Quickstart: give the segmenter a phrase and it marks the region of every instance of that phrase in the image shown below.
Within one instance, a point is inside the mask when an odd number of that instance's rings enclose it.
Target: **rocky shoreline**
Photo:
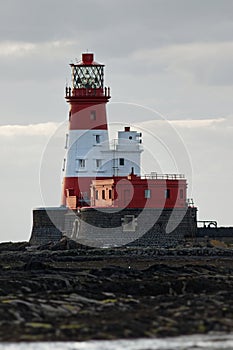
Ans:
[[[85,248],[72,241],[63,239],[60,243],[32,249],[27,242],[0,244],[0,341],[62,341],[98,339],[107,339],[174,336],[188,334],[233,331],[233,307],[232,298],[233,280],[232,249],[218,248],[203,246],[172,249],[133,248],[99,249]]]

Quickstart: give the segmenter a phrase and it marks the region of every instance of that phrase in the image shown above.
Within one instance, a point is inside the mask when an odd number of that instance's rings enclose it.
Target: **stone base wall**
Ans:
[[[61,238],[62,234],[64,231],[65,215],[67,212],[67,208],[61,207],[49,208],[51,207],[38,208],[33,210],[33,223],[31,236],[29,242],[32,245],[37,245],[46,244],[50,242],[58,242]]]
[[[123,210],[105,209],[83,208],[79,211],[75,212],[63,207],[56,207],[54,208],[39,208],[33,210],[33,226],[30,241],[30,245],[37,245],[46,244],[50,242],[58,242],[61,238],[63,233],[74,240],[84,245],[96,247],[138,246],[147,247],[151,246],[156,247],[172,247],[177,245],[184,240],[186,236],[196,237],[197,232],[196,215],[196,208],[176,209],[121,209]]]
[[[202,239],[206,239],[207,236],[210,239],[214,239],[230,243],[233,243],[233,227],[198,227],[197,230],[197,237],[199,240]]]
[[[70,212],[65,215],[65,227],[66,235],[80,243],[95,247],[106,247],[127,245],[130,246],[143,246],[170,247],[175,246],[184,240],[185,236],[195,237],[197,228],[196,217],[196,208],[176,209],[123,209],[119,211],[112,209],[106,209],[82,208],[78,213]]]

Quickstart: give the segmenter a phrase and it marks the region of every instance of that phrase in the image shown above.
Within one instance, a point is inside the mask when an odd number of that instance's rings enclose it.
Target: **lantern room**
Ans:
[[[83,53],[82,56],[82,61],[81,61],[76,64],[70,64],[70,65],[72,69],[72,85],[74,89],[103,89],[104,85],[104,65],[98,63],[94,61],[94,57],[93,53]]]

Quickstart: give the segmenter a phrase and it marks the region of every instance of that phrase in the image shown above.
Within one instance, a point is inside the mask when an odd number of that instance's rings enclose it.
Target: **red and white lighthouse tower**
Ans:
[[[104,177],[111,176],[106,169],[106,156],[103,155],[103,150],[109,151],[109,143],[108,128],[106,112],[106,104],[110,98],[110,89],[104,86],[104,65],[95,62],[93,53],[83,53],[81,61],[76,64],[70,64],[72,71],[72,87],[66,87],[66,94],[65,98],[70,105],[69,118],[69,131],[66,137],[66,142],[67,154],[64,163],[64,167],[65,174],[63,182],[62,204],[73,209],[89,203],[90,186],[92,179]]]
[[[98,246],[120,245],[135,241],[135,245],[144,246],[161,244],[164,240],[169,241],[173,244],[187,233],[196,233],[196,208],[188,206],[186,195],[187,182],[183,174],[159,174],[155,172],[141,176],[142,134],[125,125],[124,130],[118,131],[118,136],[112,144],[109,140],[106,106],[110,98],[110,89],[104,86],[104,65],[95,62],[93,53],[83,53],[81,61],[70,65],[72,70],[72,87],[66,87],[65,97],[70,106],[69,115],[69,128],[66,138],[66,154],[63,167],[64,175],[62,191],[62,206],[49,208],[44,207],[33,210],[33,227],[30,244],[39,244],[60,239],[62,232],[83,244]]]
[[[90,205],[91,201],[90,194],[90,189],[92,181],[96,179],[101,180],[115,176],[122,177],[127,176],[134,168],[134,173],[140,177],[140,165],[142,148],[141,145],[141,133],[130,130],[130,127],[125,127],[124,131],[118,131],[118,137],[111,146],[109,141],[106,105],[110,98],[110,89],[104,86],[104,65],[95,62],[93,53],[83,53],[81,61],[76,64],[71,64],[72,72],[72,87],[66,87],[66,99],[70,106],[69,117],[69,130],[66,136],[66,144],[67,152],[63,168],[65,172],[62,194],[62,205],[72,209],[76,209],[83,206]]]

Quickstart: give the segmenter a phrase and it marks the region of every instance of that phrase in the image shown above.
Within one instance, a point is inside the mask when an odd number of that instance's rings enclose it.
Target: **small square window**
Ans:
[[[102,164],[102,160],[100,159],[96,159],[96,168],[100,168]]]
[[[120,166],[124,166],[124,162],[125,164],[124,159],[125,158],[119,158],[119,164]]]
[[[151,198],[151,190],[150,189],[146,189],[144,192],[144,195],[146,199]]]
[[[78,163],[80,168],[85,168],[86,164],[85,159],[79,159],[79,162]]]
[[[88,193],[86,192],[81,192],[81,196],[84,200],[88,200]]]
[[[100,135],[95,135],[95,139],[97,145],[98,144],[100,143]]]
[[[170,194],[171,196],[170,189],[166,189],[165,192],[165,197],[166,199],[170,199]]]
[[[90,114],[90,120],[92,121],[96,120],[96,111],[91,111]]]
[[[131,231],[134,232],[136,231],[137,221],[137,217],[136,219],[134,215],[126,215],[121,219],[122,221],[122,226],[123,232]]]

